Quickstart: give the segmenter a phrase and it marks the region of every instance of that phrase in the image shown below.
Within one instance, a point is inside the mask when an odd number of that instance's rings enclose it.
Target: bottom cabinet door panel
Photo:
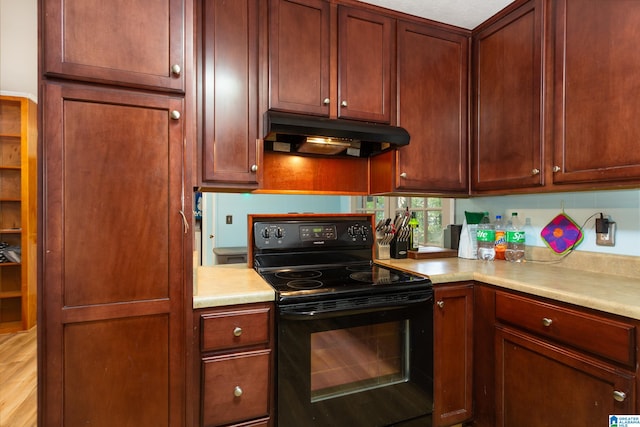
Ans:
[[[202,414],[204,426],[217,426],[267,416],[269,405],[269,380],[270,350],[263,350],[203,359],[203,403]]]
[[[575,352],[507,328],[498,327],[496,337],[496,386],[497,426],[509,426],[530,427],[559,425],[566,426],[608,425],[608,414],[629,414],[635,411],[635,391],[633,374]]]

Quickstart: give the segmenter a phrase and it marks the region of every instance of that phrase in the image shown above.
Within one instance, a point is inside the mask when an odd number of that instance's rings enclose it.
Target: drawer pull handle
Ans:
[[[443,308],[445,304],[444,305],[444,301],[440,300],[441,301],[437,301],[437,304],[439,308]]]
[[[233,335],[236,337],[240,337],[242,335],[243,331],[241,327],[235,327],[233,331]]]
[[[234,391],[234,393],[233,391],[235,397],[241,397],[243,393],[243,391],[240,386],[235,386]]]
[[[622,392],[623,391],[614,390],[613,395],[614,400],[621,402],[625,401],[626,397],[626,393]]]
[[[547,327],[551,326],[552,322],[553,322],[552,319],[547,318],[543,318],[542,321],[542,325],[546,327]]]

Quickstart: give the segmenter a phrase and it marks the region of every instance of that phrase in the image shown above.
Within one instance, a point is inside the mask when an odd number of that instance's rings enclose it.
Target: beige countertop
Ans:
[[[473,280],[497,286],[557,300],[640,320],[640,278],[599,273],[576,268],[568,268],[560,264],[530,262],[514,264],[502,261],[486,262],[456,258],[442,258],[440,259],[403,259],[377,260],[378,263],[429,277],[436,284]],[[245,264],[229,264],[211,267],[197,267],[194,272],[194,291],[193,308],[203,308],[255,302],[273,301],[275,297],[273,289],[252,269]]]
[[[456,258],[445,258],[432,260],[399,259],[377,260],[378,263],[429,277],[434,284],[469,280],[473,280],[508,289],[514,290],[628,317],[640,320],[640,278],[635,278],[568,268],[563,265],[533,262],[513,263],[502,261],[486,262]]]
[[[245,264],[226,264],[213,267],[194,267],[194,286],[193,309],[258,302],[273,301],[275,297],[275,293],[272,287],[265,282],[256,272]]]

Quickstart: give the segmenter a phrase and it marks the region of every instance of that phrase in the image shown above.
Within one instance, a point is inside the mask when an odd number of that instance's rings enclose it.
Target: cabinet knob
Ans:
[[[436,303],[439,308],[443,308],[445,304],[444,305],[444,301],[440,300],[438,301],[436,302],[438,303]]]
[[[552,171],[555,172],[559,172],[561,170],[560,166],[556,166],[558,165],[554,166],[553,165]]]
[[[170,114],[170,118],[174,120],[176,120],[180,119],[180,112],[176,110],[172,110]]]
[[[176,64],[175,64],[171,66],[171,71],[174,75],[179,76],[181,73],[181,69],[180,65]]]
[[[239,397],[242,396],[243,392],[243,391],[240,386],[235,386],[234,391],[233,393],[235,397]]]
[[[323,101],[324,106],[325,105],[329,105],[330,104],[330,100],[329,98],[325,98]]]
[[[233,331],[233,335],[236,337],[237,337],[241,336],[243,331],[241,327],[235,327]]]
[[[540,172],[540,170],[536,168],[533,168],[531,172],[532,175],[538,175]]]
[[[347,102],[348,101],[344,100],[341,102],[341,106],[346,108],[347,106]]]
[[[552,322],[553,322],[552,319],[547,318],[543,318],[542,321],[542,325],[546,327],[547,327],[551,326]]]
[[[626,397],[626,393],[622,392],[623,391],[614,390],[613,395],[614,400],[621,402],[625,401]]]
[[[403,178],[407,178],[407,174],[408,173],[404,172],[400,174],[400,177]]]
[[[252,167],[250,168],[251,172],[255,172],[253,173],[257,172],[258,168],[258,166],[254,164],[255,165],[250,166]]]

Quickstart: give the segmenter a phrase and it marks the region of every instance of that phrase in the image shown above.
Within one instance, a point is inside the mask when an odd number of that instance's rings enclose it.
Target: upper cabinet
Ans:
[[[391,123],[391,99],[392,59],[394,55],[394,45],[392,37],[394,33],[395,20],[369,11],[339,6],[338,39],[338,117],[348,119],[355,119],[387,123]]]
[[[492,190],[506,190],[516,188],[529,188],[544,185],[543,146],[543,117],[541,113],[543,64],[542,7],[540,0],[532,0],[474,34],[473,41],[474,84],[472,157],[471,162],[471,181],[472,191]]]
[[[271,0],[269,4],[269,44],[270,82],[269,107],[273,109],[329,116],[330,101],[330,10],[329,3],[323,0]]]
[[[633,180],[637,183],[640,178],[640,152],[637,148],[640,134],[640,123],[636,117],[640,107],[640,99],[637,95],[640,87],[640,55],[637,45],[640,34],[640,2],[621,0],[600,1],[596,0],[584,0],[579,2],[568,0],[554,2],[554,19],[555,55],[554,74],[555,86],[553,115],[554,121],[554,135],[553,182],[559,184],[605,182],[624,184],[624,181]]]
[[[47,41],[47,48],[43,53],[43,74],[51,76],[66,76],[78,80],[103,82],[120,85],[151,88],[181,92],[185,90],[185,0],[133,0],[118,2],[117,7],[108,1],[100,0],[66,1],[58,0],[43,0],[42,5],[42,26],[43,36]]]
[[[640,68],[640,56],[636,48],[640,18],[640,3],[622,0],[601,1],[595,0],[561,0],[550,2],[531,0],[512,8],[474,33],[473,70],[473,131],[471,167],[471,193],[500,193],[557,191],[627,187],[637,187],[640,180],[640,152],[636,151],[640,126],[634,118],[634,113],[640,110],[640,100],[636,95],[640,82],[635,70]]]
[[[408,146],[371,158],[371,193],[414,192],[449,194],[468,194],[467,158],[468,144],[468,83],[469,33],[442,29],[432,25],[399,21],[397,28],[397,103],[398,107],[397,122],[409,132],[411,138]]]
[[[335,5],[323,0],[270,0],[269,8],[269,109],[386,123],[391,123],[391,100],[392,62],[395,46],[393,39],[395,19],[367,10]]]
[[[258,151],[261,147],[258,127],[260,122],[258,111],[259,80],[259,9],[261,2],[257,0],[237,0],[233,1],[203,0],[199,20],[200,58],[198,69],[198,128],[200,149],[199,176],[201,186],[228,189],[255,189],[258,185]]]

